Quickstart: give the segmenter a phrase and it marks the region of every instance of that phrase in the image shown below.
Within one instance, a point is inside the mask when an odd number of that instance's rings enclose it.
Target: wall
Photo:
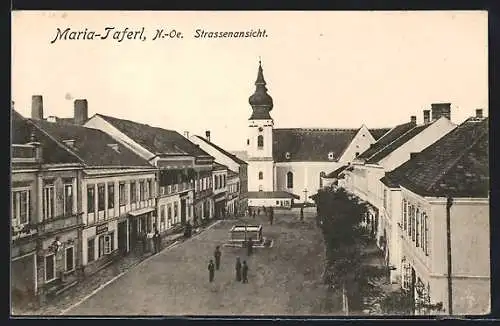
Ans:
[[[391,171],[410,159],[410,152],[420,152],[424,149],[433,144],[439,139],[456,127],[451,121],[443,117],[433,123],[428,127],[417,135],[405,143],[379,162],[385,169],[387,171]]]
[[[218,170],[212,172],[212,186],[214,195],[228,191],[227,190],[227,170]],[[220,178],[221,175],[223,184],[221,188],[221,186],[218,181],[216,184],[215,178]],[[216,185],[218,185],[218,187],[216,190]]]
[[[159,225],[159,231],[164,232],[171,228],[175,224],[180,222],[180,207],[181,203],[179,194],[170,195],[158,197],[157,203],[157,214]],[[174,216],[174,203],[177,203],[178,207],[178,215],[176,219]],[[187,220],[192,220],[193,213],[191,208],[191,214],[189,214],[189,208],[186,211]],[[164,208],[165,220],[163,225],[161,219],[161,210],[163,206]],[[168,209],[170,205],[172,211],[171,216],[172,216],[169,220]],[[190,193],[191,200],[192,202],[192,190]]]
[[[249,159],[257,157],[262,158],[272,158],[273,154],[272,150],[273,140],[273,120],[250,120],[249,123],[248,132],[248,136],[249,144],[246,145],[246,148]],[[257,141],[258,135],[262,135],[264,138],[264,144],[263,148],[258,148],[258,143]],[[262,132],[259,131],[259,128],[263,128]]]
[[[276,190],[290,192],[299,195],[301,199],[297,202],[303,202],[306,195],[303,190],[307,189],[307,197],[316,194],[320,186],[320,175],[322,171],[328,174],[343,165],[337,162],[281,162],[276,164]],[[287,172],[293,172],[293,189],[287,189]],[[311,202],[311,199],[307,198],[307,201]]]
[[[117,250],[118,248],[118,220],[107,221],[108,230],[106,233],[100,234],[96,236],[96,227],[94,226],[87,228],[82,231],[82,264],[87,266],[88,262],[88,240],[89,240],[95,237],[94,255],[95,259],[94,262],[99,261],[98,252],[98,236],[112,232],[114,232],[114,249]]]
[[[371,144],[375,143],[375,140],[367,128],[363,125],[360,129],[344,152],[341,158],[339,158],[339,162],[346,163],[351,162],[357,156],[356,153],[360,154],[369,148]]]

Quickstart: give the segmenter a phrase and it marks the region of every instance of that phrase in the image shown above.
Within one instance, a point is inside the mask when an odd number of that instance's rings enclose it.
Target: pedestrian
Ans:
[[[303,221],[304,217],[303,206],[301,206],[300,211],[300,221]]]
[[[270,225],[273,225],[274,215],[274,210],[275,209],[271,208],[269,217]]]
[[[258,208],[257,211],[257,215],[260,216],[260,208]]]
[[[253,239],[250,237],[247,242],[247,256],[251,256],[253,252]]]
[[[159,232],[157,228],[153,237],[153,241],[155,249],[155,253],[159,252],[161,249],[161,237]]]
[[[209,278],[209,282],[213,282],[214,281],[215,269],[214,265],[213,260],[210,260],[209,265],[208,263]]]
[[[242,267],[239,256],[238,258],[237,256],[236,263],[236,267],[235,265],[236,273],[236,281],[241,282],[242,275],[241,274]]]
[[[242,270],[242,283],[248,283],[248,266],[246,262],[247,261],[243,261]]]
[[[220,269],[220,265],[221,255],[220,246],[217,246],[214,253],[215,262],[215,266],[216,270],[218,270]]]
[[[262,207],[265,217],[267,215],[266,208],[267,207],[263,206]]]
[[[257,218],[256,217],[256,212],[254,208],[253,210],[253,219]]]

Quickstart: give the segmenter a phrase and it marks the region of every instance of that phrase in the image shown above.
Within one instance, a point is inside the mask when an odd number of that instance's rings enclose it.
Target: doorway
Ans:
[[[118,246],[119,252],[124,255],[127,251],[127,223],[128,222],[125,221],[118,223]]]

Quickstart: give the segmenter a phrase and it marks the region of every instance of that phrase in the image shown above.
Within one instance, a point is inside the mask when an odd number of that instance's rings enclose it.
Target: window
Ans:
[[[99,186],[98,184],[98,211],[103,211],[105,208],[105,186],[104,184],[100,184]]]
[[[73,213],[73,185],[71,184],[65,184],[64,187],[64,204],[63,208],[64,214],[65,216],[69,215]]]
[[[263,178],[263,172],[259,172],[258,176],[259,180],[262,180]]]
[[[218,177],[219,176],[214,176],[215,180],[215,189],[217,190],[219,188]]]
[[[114,249],[114,231],[110,233],[105,235],[101,235],[99,238],[99,257],[110,254]]]
[[[89,239],[87,243],[87,258],[88,262],[91,262],[95,260],[95,238],[91,238],[93,239]]]
[[[178,216],[178,202],[174,202],[174,218],[177,218]]]
[[[259,185],[259,191],[263,191],[263,186],[261,185]]]
[[[151,179],[148,179],[147,181],[147,185],[148,197],[146,198],[150,199],[153,198],[153,188],[152,186],[153,184]]]
[[[427,256],[429,255],[429,251],[428,247],[429,241],[429,232],[428,217],[426,213],[423,213],[424,234],[423,250]]]
[[[169,204],[167,206],[168,216],[169,221],[172,217],[172,206],[173,205]]]
[[[238,181],[236,184],[236,192],[239,192],[240,190],[240,184]]]
[[[75,266],[74,261],[74,247],[70,247],[65,249],[65,268],[66,272],[70,272],[74,270]]]
[[[43,191],[43,215],[45,219],[49,219],[54,217],[55,211],[55,203],[54,199],[55,193],[55,189],[53,184],[48,184],[50,185],[45,185]]]
[[[223,176],[224,175],[219,175],[219,182],[220,188],[223,188],[224,187]]]
[[[165,205],[161,205],[160,208],[160,223],[164,223],[165,221]]]
[[[114,185],[115,184],[111,183],[109,184],[108,185],[108,209],[112,209],[114,208],[115,198],[114,189]]]
[[[387,203],[387,199],[388,201],[387,194],[387,189],[384,189],[383,192],[383,202],[384,208],[386,211],[388,206]]]
[[[139,186],[139,199],[140,201],[144,201],[145,197],[145,186],[144,181],[140,181]]]
[[[45,281],[48,282],[52,281],[54,280],[56,276],[55,269],[55,256],[54,254],[50,254],[46,256],[45,257]]]
[[[421,233],[420,226],[420,210],[418,209],[416,209],[416,220],[415,229],[416,233],[415,235],[416,247],[419,247],[420,245],[420,237]]]
[[[289,189],[293,188],[293,174],[291,171],[287,173],[287,188],[289,188]]]
[[[247,145],[250,145],[250,141],[251,140],[247,139]]]
[[[403,207],[402,208],[403,213],[402,216],[402,226],[405,231],[407,228],[406,224],[407,218],[407,211],[406,200],[403,200],[402,203]]]
[[[13,225],[23,225],[28,223],[30,218],[30,190],[22,190],[20,191],[14,191],[12,198],[13,201],[12,206],[12,215]]]
[[[415,237],[416,217],[416,211],[414,206],[412,206],[411,209],[411,215],[412,219],[411,221],[412,225],[411,234],[412,241],[415,241]]]
[[[137,199],[137,186],[136,182],[131,182],[130,185],[130,189],[131,203],[136,203]]]
[[[94,185],[91,185],[87,187],[87,212],[90,213],[94,213],[95,211],[95,189]]]
[[[119,186],[119,205],[121,206],[126,205],[126,192],[125,183],[120,183]]]
[[[258,147],[260,149],[262,149],[264,145],[264,139],[262,135],[259,135],[257,139]]]

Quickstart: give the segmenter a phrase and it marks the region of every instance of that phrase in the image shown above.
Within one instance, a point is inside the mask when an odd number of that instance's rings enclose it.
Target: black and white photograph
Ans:
[[[488,97],[488,12],[479,11],[12,11],[11,75],[10,266],[10,314],[16,318],[57,316],[61,317],[298,316],[356,317],[391,316],[466,316],[491,313],[489,118]]]

